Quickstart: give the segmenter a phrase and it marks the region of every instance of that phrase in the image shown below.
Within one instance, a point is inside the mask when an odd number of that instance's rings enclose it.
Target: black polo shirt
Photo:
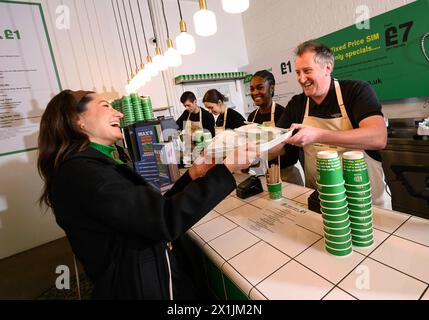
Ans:
[[[258,110],[259,109],[255,109],[248,117],[248,122],[253,122],[261,124],[264,122],[270,122],[271,120],[271,109],[269,113],[261,113],[260,111],[256,114],[255,118],[255,114]],[[282,115],[284,111],[284,107],[276,103],[275,105],[274,120],[276,122],[279,120]]]
[[[354,129],[359,127],[359,122],[368,117],[375,115],[379,115],[383,116],[381,109],[381,105],[377,98],[375,93],[371,86],[367,83],[362,81],[348,80],[339,80],[344,105],[348,116]],[[331,85],[328,94],[319,106],[310,97],[309,110],[309,116],[327,119],[340,118],[341,114],[337,99],[333,80],[331,80]],[[307,98],[304,93],[293,96],[287,105],[282,116],[276,124],[278,127],[289,128],[292,123],[302,123],[304,118]],[[374,150],[365,150],[373,159],[381,161],[381,156],[379,152]]]
[[[215,123],[213,115],[203,108],[200,107],[202,118],[202,123],[203,129],[209,130],[212,135],[213,138],[215,134],[215,132],[214,127]],[[180,130],[183,130],[183,124],[186,120],[187,121],[189,114],[189,110],[185,110],[176,122],[179,127]],[[199,122],[200,120],[200,113],[192,113],[189,118],[189,120],[195,122]]]
[[[225,127],[225,129],[234,129],[240,127],[244,125],[245,118],[239,113],[233,109],[229,108],[227,110],[227,117]],[[217,127],[221,127],[223,126],[224,118],[224,114],[220,114],[217,119],[216,121],[216,125]]]

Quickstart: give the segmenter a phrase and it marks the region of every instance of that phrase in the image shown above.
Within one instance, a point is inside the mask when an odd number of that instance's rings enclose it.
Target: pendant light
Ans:
[[[153,15],[152,7],[149,0],[147,0],[147,4],[149,8],[150,21],[152,22],[153,35],[155,39],[156,44],[155,51],[155,55],[153,58],[153,63],[158,70],[159,71],[164,71],[168,69],[168,66],[167,61],[163,55],[162,54],[160,46],[159,48],[158,40],[155,33],[155,26],[154,22]]]
[[[161,0],[163,16],[165,21],[167,34],[167,49],[164,55],[166,59],[167,63],[169,67],[177,67],[181,65],[182,63],[182,58],[180,54],[174,47],[173,42],[170,37],[167,20],[166,18],[164,4],[164,0]]]
[[[206,0],[199,0],[199,4],[200,10],[194,14],[194,21],[195,31],[198,35],[203,36],[209,36],[214,35],[217,31],[217,25],[216,18],[215,14],[211,11],[207,9]]]
[[[196,49],[195,40],[193,36],[187,32],[185,21],[183,20],[180,3],[180,0],[177,0],[179,10],[180,18],[180,22],[179,24],[181,33],[176,37],[176,47],[180,54],[185,55],[189,55],[195,53]]]
[[[222,6],[224,10],[228,13],[235,14],[241,13],[245,11],[249,8],[249,0],[222,0]]]
[[[161,50],[158,46],[155,49],[155,55],[153,58],[153,63],[158,67],[156,68],[160,71],[164,71],[168,69],[167,59],[162,55]]]

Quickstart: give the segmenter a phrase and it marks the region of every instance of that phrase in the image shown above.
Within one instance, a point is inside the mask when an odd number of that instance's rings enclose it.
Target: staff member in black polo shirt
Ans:
[[[196,97],[193,92],[187,91],[181,95],[180,101],[186,109],[178,119],[176,122],[180,130],[183,130],[186,125],[190,126],[191,130],[202,129],[208,130],[214,138],[215,132],[214,128],[215,124],[213,115],[206,110],[198,106]]]
[[[250,84],[250,94],[257,108],[248,117],[248,122],[252,122],[271,126],[275,126],[276,122],[280,119],[284,111],[284,107],[274,102],[273,100],[275,88],[275,79],[273,74],[266,70],[260,70],[255,73],[252,78]],[[296,153],[296,155],[287,157],[282,155],[280,158],[281,174],[282,180],[299,185],[304,185],[303,180],[298,168],[295,167],[297,156],[299,151],[297,147],[293,146],[288,146],[288,153]],[[279,159],[272,159],[269,164],[277,164]]]
[[[387,132],[380,104],[372,88],[366,82],[346,80],[339,81],[330,77],[334,66],[334,57],[332,51],[325,45],[312,41],[307,41],[297,47],[296,53],[295,68],[298,81],[302,87],[304,92],[293,97],[286,107],[285,111],[277,125],[281,127],[297,129],[297,133],[285,142],[303,148],[304,154],[306,186],[316,188],[316,160],[317,152],[321,150],[334,149],[341,155],[345,150],[365,150],[365,156],[371,181],[373,204],[380,206],[384,205],[384,198],[385,186],[380,154],[376,151],[385,148],[387,141]],[[270,150],[270,157],[285,150],[278,146]]]
[[[203,98],[203,103],[210,113],[217,115],[219,115],[216,121],[216,128],[215,126],[216,133],[223,131],[227,129],[234,129],[240,127],[244,124],[245,119],[241,114],[234,110],[226,107],[225,102],[227,98],[216,89],[211,89],[206,92]]]

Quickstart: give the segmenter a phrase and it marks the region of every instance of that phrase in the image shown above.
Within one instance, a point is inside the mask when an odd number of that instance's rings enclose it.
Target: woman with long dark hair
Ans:
[[[123,137],[118,123],[123,115],[117,111],[102,97],[94,92],[65,90],[54,97],[47,106],[40,123],[38,169],[45,183],[39,202],[52,208],[59,226],[63,228],[75,254],[82,263],[89,278],[94,284],[93,299],[162,299],[195,298],[192,283],[177,263],[168,243],[178,238],[234,190],[236,184],[231,172],[247,167],[252,160],[246,149],[236,150],[220,164],[207,163],[199,160],[178,180],[170,191],[162,195],[151,187],[144,179],[125,164],[113,158],[114,143]],[[246,163],[238,164],[234,159],[247,159]]]

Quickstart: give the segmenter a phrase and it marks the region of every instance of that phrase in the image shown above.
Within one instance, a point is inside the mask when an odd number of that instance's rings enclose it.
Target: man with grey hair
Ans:
[[[276,147],[270,150],[270,158],[280,154],[290,155],[296,158],[296,152],[287,152],[297,147],[302,149],[304,154],[304,167],[306,186],[316,189],[316,156],[318,151],[333,149],[338,151],[339,155],[348,150],[364,150],[372,187],[373,204],[384,207],[385,191],[384,175],[381,164],[381,155],[377,150],[385,148],[387,141],[387,132],[380,104],[373,90],[369,84],[363,81],[337,80],[331,77],[334,65],[334,59],[333,54],[329,47],[315,41],[308,41],[299,45],[296,50],[295,69],[297,80],[303,89],[303,93],[292,97],[285,109],[284,113],[276,124],[278,127],[296,129],[296,133],[286,141],[286,145]]]

